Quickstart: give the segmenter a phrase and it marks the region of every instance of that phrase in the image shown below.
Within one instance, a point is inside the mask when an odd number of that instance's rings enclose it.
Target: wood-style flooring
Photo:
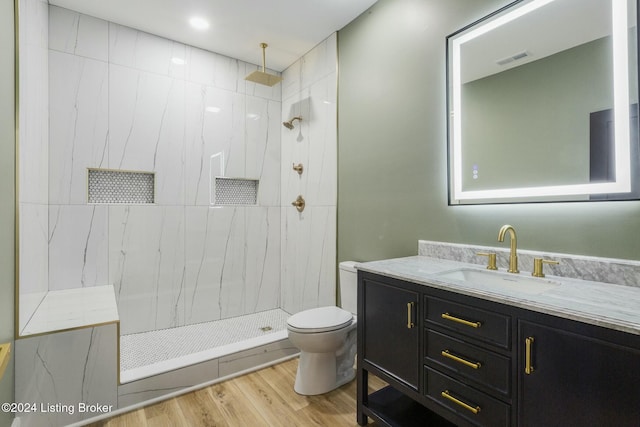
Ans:
[[[293,385],[298,364],[298,357],[288,361],[161,402],[90,425],[92,427],[127,427],[186,426],[190,427],[239,426],[293,426],[297,427],[316,426],[330,427],[349,426],[357,427],[356,416],[356,384],[355,380],[327,394],[315,396],[301,396],[294,392]],[[369,385],[372,392],[387,385],[375,377],[370,376]]]

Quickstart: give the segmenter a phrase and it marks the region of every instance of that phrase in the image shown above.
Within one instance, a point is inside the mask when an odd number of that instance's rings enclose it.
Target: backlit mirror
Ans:
[[[447,37],[449,178],[449,204],[506,203],[549,201],[572,201],[640,199],[640,165],[638,149],[638,67],[637,0],[520,0]]]

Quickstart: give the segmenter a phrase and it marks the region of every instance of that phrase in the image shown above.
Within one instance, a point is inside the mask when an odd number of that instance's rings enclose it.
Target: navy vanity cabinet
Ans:
[[[455,426],[426,408],[421,402],[425,400],[422,394],[422,352],[423,328],[421,300],[422,286],[411,283],[369,273],[358,271],[358,289],[357,420],[360,425],[366,425],[370,416],[381,426],[416,426],[451,427]],[[386,382],[389,386],[372,394],[368,394],[368,378],[371,373]]]
[[[363,351],[363,360],[409,388],[417,391],[419,384],[419,330],[416,324],[417,320],[416,311],[418,307],[418,296],[417,292],[394,286],[390,283],[369,279],[365,280],[363,294],[364,309],[359,317],[359,324],[363,324],[364,340],[367,344]]]
[[[603,426],[632,427],[640,426],[640,349],[639,336],[539,314],[535,316],[525,313],[527,320],[520,320],[518,330],[519,347],[518,354],[518,425],[529,427]]]
[[[511,378],[508,372],[504,378],[504,370],[509,370],[510,359],[502,354],[496,354],[486,349],[495,341],[502,347],[509,346],[512,339],[504,334],[510,331],[510,320],[489,310],[468,306],[432,295],[430,288],[409,282],[360,271],[358,275],[358,335],[357,374],[358,378],[357,415],[359,425],[365,425],[371,416],[379,425],[448,427],[459,426],[488,426],[495,427],[512,425],[510,405],[492,396],[493,389],[511,390],[511,386],[503,384]],[[456,324],[448,331],[447,326],[431,324],[434,334],[440,334],[438,345],[443,345],[454,354],[482,355],[482,361],[492,367],[481,372],[501,372],[483,389],[475,389],[476,385],[486,383],[487,378],[477,377],[475,386],[468,386],[461,378],[441,365],[426,363],[428,351],[424,343],[435,337],[429,335],[428,307],[433,303],[445,313],[470,318],[478,318],[486,325],[475,339],[479,342],[489,341],[482,346],[469,345],[455,337]],[[482,406],[481,415],[468,418],[464,408],[452,399],[468,399]],[[386,388],[368,395],[368,378],[371,373],[389,384]],[[448,393],[449,399],[441,397],[444,391]],[[441,318],[445,324],[452,320]],[[442,291],[441,295],[455,295]]]
[[[364,426],[370,417],[382,426],[537,427],[640,427],[640,335],[610,329],[484,299],[367,272],[358,271],[358,289],[357,422]],[[372,374],[387,382],[390,387],[368,394],[368,374]]]

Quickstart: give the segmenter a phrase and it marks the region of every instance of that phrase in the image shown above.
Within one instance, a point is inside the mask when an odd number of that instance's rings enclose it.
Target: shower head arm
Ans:
[[[266,47],[268,46],[267,43],[262,42],[260,45],[262,49],[262,72],[266,72]]]
[[[300,116],[296,116],[294,117],[288,121],[283,122],[283,124],[286,128],[290,129],[294,129],[293,122],[296,120],[302,121],[302,117]]]

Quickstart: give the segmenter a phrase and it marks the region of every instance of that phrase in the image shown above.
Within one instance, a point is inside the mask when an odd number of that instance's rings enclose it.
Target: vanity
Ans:
[[[504,260],[500,271],[487,270],[481,265],[426,256],[411,257],[358,264],[358,348],[357,367],[358,389],[357,404],[358,424],[365,425],[370,417],[381,425],[398,426],[426,425],[447,426],[636,426],[640,424],[640,294],[640,288],[556,276],[540,278],[532,277],[530,272],[507,273]],[[385,380],[390,386],[371,394],[366,393],[369,374]]]

